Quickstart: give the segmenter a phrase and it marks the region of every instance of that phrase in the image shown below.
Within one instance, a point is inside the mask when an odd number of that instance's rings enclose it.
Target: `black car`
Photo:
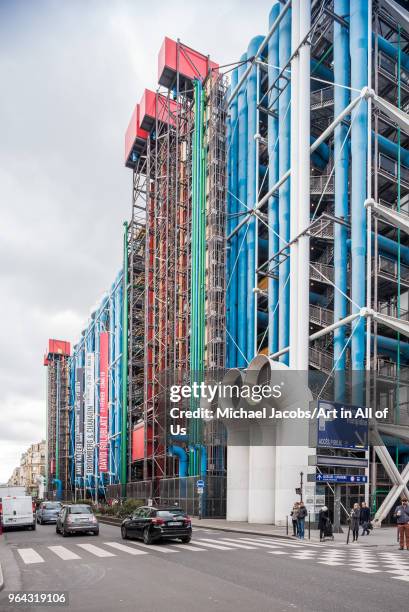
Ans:
[[[143,539],[145,544],[151,544],[155,541],[162,539],[179,539],[184,543],[189,543],[192,536],[191,518],[180,508],[176,507],[162,507],[142,506],[137,509],[127,518],[122,522],[121,529],[122,539],[135,538]]]

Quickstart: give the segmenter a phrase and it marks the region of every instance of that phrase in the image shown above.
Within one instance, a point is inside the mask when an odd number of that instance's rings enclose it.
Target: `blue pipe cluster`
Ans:
[[[227,281],[229,285],[228,306],[229,367],[245,367],[257,349],[256,334],[268,327],[268,353],[275,353],[289,346],[289,285],[290,263],[285,247],[290,238],[290,178],[283,182],[267,203],[268,235],[255,236],[256,220],[253,214],[230,239]],[[268,83],[258,90],[257,67],[253,67],[230,106],[228,144],[229,195],[228,201],[229,235],[261,197],[257,192],[265,170],[257,160],[257,139],[263,119],[257,124],[257,99],[260,107],[268,106],[270,110],[265,118],[267,129],[268,173],[264,188],[269,191],[290,168],[291,124],[291,87],[288,62],[291,54],[291,9],[282,19],[263,52],[268,65]],[[350,232],[347,225],[334,224],[334,321],[338,321],[366,306],[366,265],[367,231],[365,202],[367,194],[368,126],[368,103],[363,99],[352,109],[350,130],[347,122],[339,123],[334,132],[333,151],[327,143],[322,143],[311,156],[311,167],[324,172],[330,161],[335,160],[334,180],[335,216],[350,223]],[[334,21],[333,70],[315,58],[311,59],[312,90],[326,87],[325,81],[334,84],[334,118],[338,116],[368,83],[368,3],[348,0],[334,0],[334,13],[343,19]],[[344,326],[334,330],[334,362],[337,372],[335,393],[340,402],[343,398],[343,375],[346,365],[345,344],[349,340]],[[365,367],[365,320],[358,317],[352,325],[353,333],[350,342],[352,370],[363,371]],[[269,260],[275,276],[267,278],[268,310],[255,313],[256,255],[260,264]],[[377,235],[377,249],[381,254],[409,265],[409,248],[385,236]],[[409,150],[382,135],[376,135],[379,152],[409,168]],[[377,40],[380,50],[394,60],[398,58],[397,46],[379,36]],[[310,303],[328,307],[332,297],[310,291]],[[263,39],[256,36],[241,59],[242,63],[254,56]],[[234,90],[248,66],[243,63],[233,72],[230,92]],[[269,30],[283,9],[283,3],[275,1],[269,16]],[[393,352],[397,348],[391,339],[379,337],[378,350]],[[409,55],[400,53],[401,68],[409,71]],[[288,364],[288,352],[278,358]],[[280,261],[272,260],[281,249]],[[268,91],[268,100],[264,101],[262,91]],[[348,282],[350,264],[350,287]],[[350,306],[349,296],[354,305]]]
[[[349,30],[335,20],[334,25],[334,80],[343,87],[334,87],[334,116],[338,116],[350,102],[350,93],[348,88],[350,81]],[[336,127],[334,136],[335,184],[335,216],[347,220],[349,215],[348,202],[349,156],[349,142],[342,146],[347,134],[347,128],[343,123]],[[334,229],[334,281],[340,291],[334,290],[334,322],[346,317],[348,313],[348,306],[346,297],[347,291],[347,228],[343,225],[336,223]],[[334,361],[337,374],[335,381],[337,387],[335,391],[336,399],[342,401],[345,384],[344,374],[346,357],[344,349],[345,343],[345,327],[341,326],[334,331]],[[334,12],[348,21],[349,18],[349,0],[335,0],[334,5]]]
[[[105,296],[97,310],[92,313],[88,326],[82,331],[81,338],[73,349],[73,354],[70,360],[70,374],[72,390],[70,404],[70,444],[74,460],[71,461],[70,470],[72,483],[84,493],[94,494],[97,486],[99,494],[104,495],[106,485],[119,483],[121,457],[120,440],[120,433],[122,429],[121,416],[122,352],[122,311],[123,307],[122,298],[123,285],[122,280],[122,271],[120,271],[112,285],[107,296]],[[100,333],[109,331],[108,342],[109,365],[108,378],[108,396],[109,400],[108,421],[108,473],[101,473],[98,468],[98,452],[95,446],[93,461],[93,474],[85,476],[83,460],[76,471],[75,451],[76,437],[75,393],[76,385],[84,390],[84,376],[85,356],[87,352],[94,353],[95,366],[94,373],[95,381],[94,396],[95,442],[99,443],[99,432],[100,428],[99,411],[100,396],[98,383],[100,372]],[[84,406],[82,403],[81,412],[81,435],[84,436]]]

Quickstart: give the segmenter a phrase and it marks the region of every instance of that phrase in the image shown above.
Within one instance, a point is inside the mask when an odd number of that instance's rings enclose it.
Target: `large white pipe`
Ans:
[[[310,254],[310,243],[309,234],[303,233],[310,224],[310,46],[309,42],[304,42],[299,51],[299,127],[298,131],[299,139],[298,197],[299,201],[298,212],[298,232],[301,236],[298,241],[298,304],[297,369],[307,371],[309,364],[309,276]],[[311,0],[303,0],[300,5],[300,26],[299,36],[302,41],[307,35],[311,26]]]
[[[299,54],[294,54],[300,42],[300,0],[293,0],[291,15],[291,52],[293,56],[291,62],[291,146],[290,156],[291,176],[290,215],[290,238],[291,242],[290,251],[290,292],[289,343],[290,347],[289,364],[291,369],[297,370],[298,340],[298,243],[294,238],[298,235],[298,226],[299,154],[299,60]]]

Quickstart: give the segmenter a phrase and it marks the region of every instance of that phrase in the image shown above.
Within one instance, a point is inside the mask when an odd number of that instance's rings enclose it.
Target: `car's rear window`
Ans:
[[[186,516],[186,514],[183,510],[177,509],[168,509],[170,510],[165,510],[157,511],[157,516],[163,518],[167,517],[180,516]]]
[[[89,506],[83,505],[75,505],[70,507],[70,513],[75,514],[92,514],[91,508]]]
[[[48,510],[51,509],[57,509],[61,508],[61,504],[56,502],[50,502],[44,504],[44,508]]]

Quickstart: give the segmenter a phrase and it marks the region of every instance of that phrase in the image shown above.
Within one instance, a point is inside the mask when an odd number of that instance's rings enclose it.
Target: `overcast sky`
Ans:
[[[158,0],[0,0],[0,207],[1,338],[0,369],[0,483],[7,480],[28,445],[45,437],[46,393],[46,371],[42,364],[48,337],[76,341],[91,311],[113,280],[121,265],[122,222],[129,217],[131,202],[131,171],[123,167],[124,133],[135,104],[145,87],[155,88],[157,83],[157,55],[164,35],[177,38],[222,63],[237,61],[253,35],[267,32],[270,0],[166,1]]]

